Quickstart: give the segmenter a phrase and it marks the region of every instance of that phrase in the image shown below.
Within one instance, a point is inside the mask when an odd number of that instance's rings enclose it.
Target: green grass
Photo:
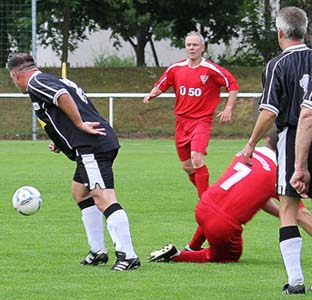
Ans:
[[[286,299],[280,295],[281,287],[287,280],[278,245],[278,220],[261,212],[244,228],[244,251],[240,262],[228,264],[203,264],[181,263],[159,264],[148,263],[144,261],[150,251],[157,249],[170,242],[181,248],[188,242],[196,226],[193,212],[196,201],[196,192],[181,169],[172,140],[133,140],[121,139],[122,148],[115,164],[116,189],[119,200],[126,210],[129,216],[134,245],[142,261],[142,268],[136,271],[120,273],[114,273],[110,269],[114,261],[113,247],[106,231],[106,239],[111,259],[106,267],[84,267],[79,265],[80,259],[88,252],[88,248],[79,210],[70,196],[70,184],[75,165],[63,156],[49,153],[46,141],[33,142],[27,141],[0,141],[1,169],[0,194],[0,246],[1,252],[0,275],[0,299],[55,300],[72,300],[110,299],[126,300],[219,299]],[[215,181],[230,161],[233,155],[243,147],[245,140],[211,140],[207,162],[210,168],[211,181]],[[37,214],[27,217],[18,214],[11,206],[11,197],[15,190],[22,185],[33,185],[41,191],[43,198],[43,206]],[[312,273],[310,266],[312,240],[302,231],[304,239],[302,259],[307,284],[311,283]]]

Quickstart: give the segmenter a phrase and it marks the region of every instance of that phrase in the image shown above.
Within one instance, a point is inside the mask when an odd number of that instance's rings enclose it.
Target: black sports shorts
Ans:
[[[277,151],[278,151],[277,160],[278,165],[276,190],[277,194],[300,198],[300,196],[292,187],[289,182],[294,172],[295,152],[296,127],[285,127],[282,131],[278,132],[278,136]],[[308,166],[309,164],[309,171],[312,175],[312,152],[310,148]],[[312,186],[310,183],[310,189],[308,194],[310,198],[312,195]]]
[[[109,152],[97,153],[84,153],[85,151],[79,151],[79,148],[76,152],[76,160],[77,166],[73,178],[74,181],[84,184],[90,190],[95,189],[97,185],[102,189],[114,189],[114,178],[112,166],[115,159],[118,153],[118,149],[113,150]]]

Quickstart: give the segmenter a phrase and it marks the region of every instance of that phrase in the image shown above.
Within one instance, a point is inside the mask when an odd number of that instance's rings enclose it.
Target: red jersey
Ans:
[[[255,150],[251,159],[252,164],[251,168],[245,164],[240,153],[237,155],[218,181],[209,187],[207,191],[203,195],[200,201],[202,205],[212,200],[219,210],[224,211],[240,224],[244,224],[249,221],[258,210],[262,208],[271,197],[278,198],[275,192],[276,178],[276,162],[275,153],[267,147],[260,147]]]
[[[163,92],[167,91],[168,87],[172,87],[176,96],[176,100],[174,112],[177,115],[190,118],[197,118],[209,116],[213,116],[220,100],[220,91],[221,87],[225,87],[226,91],[235,91],[239,89],[238,83],[234,77],[229,71],[210,61],[203,58],[201,62],[197,67],[193,68],[189,66],[189,59],[182,60],[168,67],[167,69],[154,86],[159,88]]]

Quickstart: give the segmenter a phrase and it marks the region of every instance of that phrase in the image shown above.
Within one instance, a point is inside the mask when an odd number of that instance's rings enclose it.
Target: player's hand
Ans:
[[[62,151],[54,144],[55,143],[51,141],[48,146],[49,150],[52,152],[56,153],[60,153]]]
[[[151,100],[152,98],[150,94],[146,96],[145,96],[143,100],[144,105],[145,104],[148,104]]]
[[[240,152],[243,158],[245,164],[249,166],[252,166],[252,163],[250,159],[252,158],[252,155],[254,151],[255,147],[251,146],[249,143],[247,143],[243,150]]]
[[[80,129],[85,132],[90,134],[99,135],[106,135],[105,128],[95,128],[100,125],[100,122],[84,122],[79,126],[79,130]]]
[[[295,171],[290,180],[290,183],[292,186],[300,196],[304,198],[308,198],[308,197],[307,193],[309,189],[310,181],[311,177],[309,171],[306,169],[303,169],[299,170],[295,170]]]
[[[219,119],[219,123],[223,124],[226,123],[230,122],[232,116],[232,112],[230,110],[226,110],[226,109],[221,112],[217,114],[217,116]]]

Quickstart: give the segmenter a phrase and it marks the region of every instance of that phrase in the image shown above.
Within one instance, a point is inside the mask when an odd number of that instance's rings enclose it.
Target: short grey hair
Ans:
[[[200,32],[196,31],[190,31],[192,32],[188,32],[185,38],[186,39],[188,37],[193,36],[197,36],[199,37],[202,44],[205,45],[205,41],[203,36],[202,36]]]
[[[277,29],[282,31],[287,39],[295,40],[299,40],[303,39],[307,31],[308,24],[308,20],[307,15],[305,11],[297,7],[293,6],[288,6],[290,7],[285,7],[280,10],[277,15],[276,20],[276,25]]]

